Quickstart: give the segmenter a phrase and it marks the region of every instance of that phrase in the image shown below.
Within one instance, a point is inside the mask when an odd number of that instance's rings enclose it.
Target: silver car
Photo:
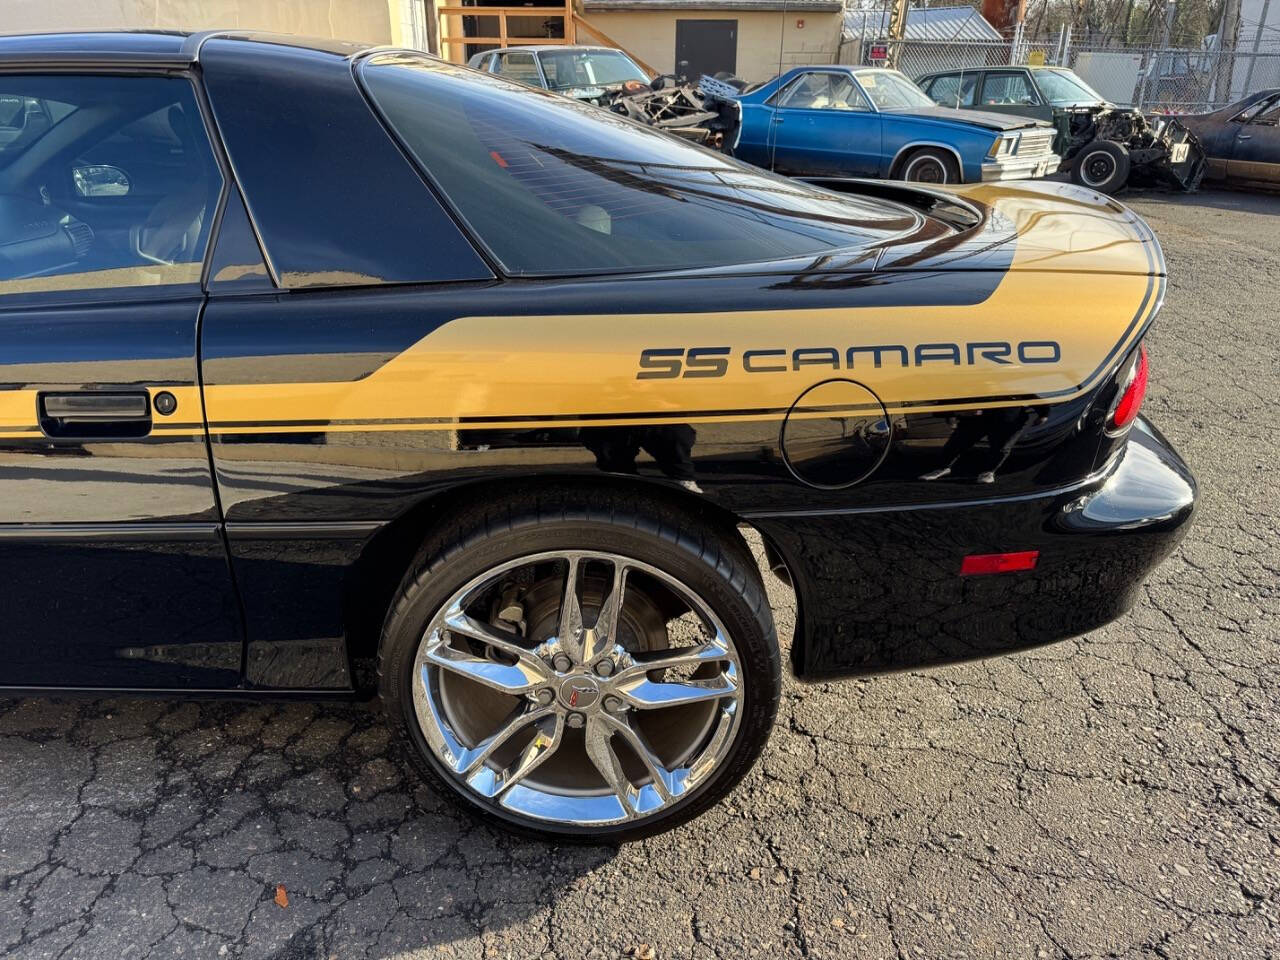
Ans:
[[[648,86],[651,80],[644,70],[623,51],[608,47],[565,45],[539,45],[489,50],[475,55],[467,62],[470,67],[502,76],[529,86],[543,88],[581,100],[598,100],[632,82]]]

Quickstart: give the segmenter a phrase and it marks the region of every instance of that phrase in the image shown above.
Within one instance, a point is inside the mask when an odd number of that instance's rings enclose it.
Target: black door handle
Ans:
[[[40,393],[37,400],[40,425],[45,434],[52,437],[97,438],[130,438],[144,436],[150,432],[152,424],[151,407],[148,393],[141,391],[121,392],[85,391],[72,393]]]

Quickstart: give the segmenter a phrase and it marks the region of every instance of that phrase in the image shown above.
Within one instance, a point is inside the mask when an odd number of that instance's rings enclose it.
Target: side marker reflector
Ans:
[[[1030,570],[1036,568],[1039,551],[1016,552],[978,555],[970,555],[963,558],[960,572],[961,576],[985,575]]]

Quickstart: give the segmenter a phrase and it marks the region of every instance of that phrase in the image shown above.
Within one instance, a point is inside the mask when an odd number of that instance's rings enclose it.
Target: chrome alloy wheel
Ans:
[[[494,567],[459,589],[435,614],[420,640],[413,667],[413,701],[417,720],[428,746],[450,776],[484,801],[536,820],[573,825],[631,823],[660,813],[708,779],[731,750],[741,711],[743,693],[738,650],[710,606],[685,585],[655,567],[627,557],[593,550],[534,554]]]

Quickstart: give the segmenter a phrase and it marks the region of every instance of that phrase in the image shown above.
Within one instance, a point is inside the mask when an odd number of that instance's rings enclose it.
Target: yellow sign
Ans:
[[[1043,50],[1033,50],[1028,53],[1027,65],[1038,66],[1045,66],[1045,55]]]

